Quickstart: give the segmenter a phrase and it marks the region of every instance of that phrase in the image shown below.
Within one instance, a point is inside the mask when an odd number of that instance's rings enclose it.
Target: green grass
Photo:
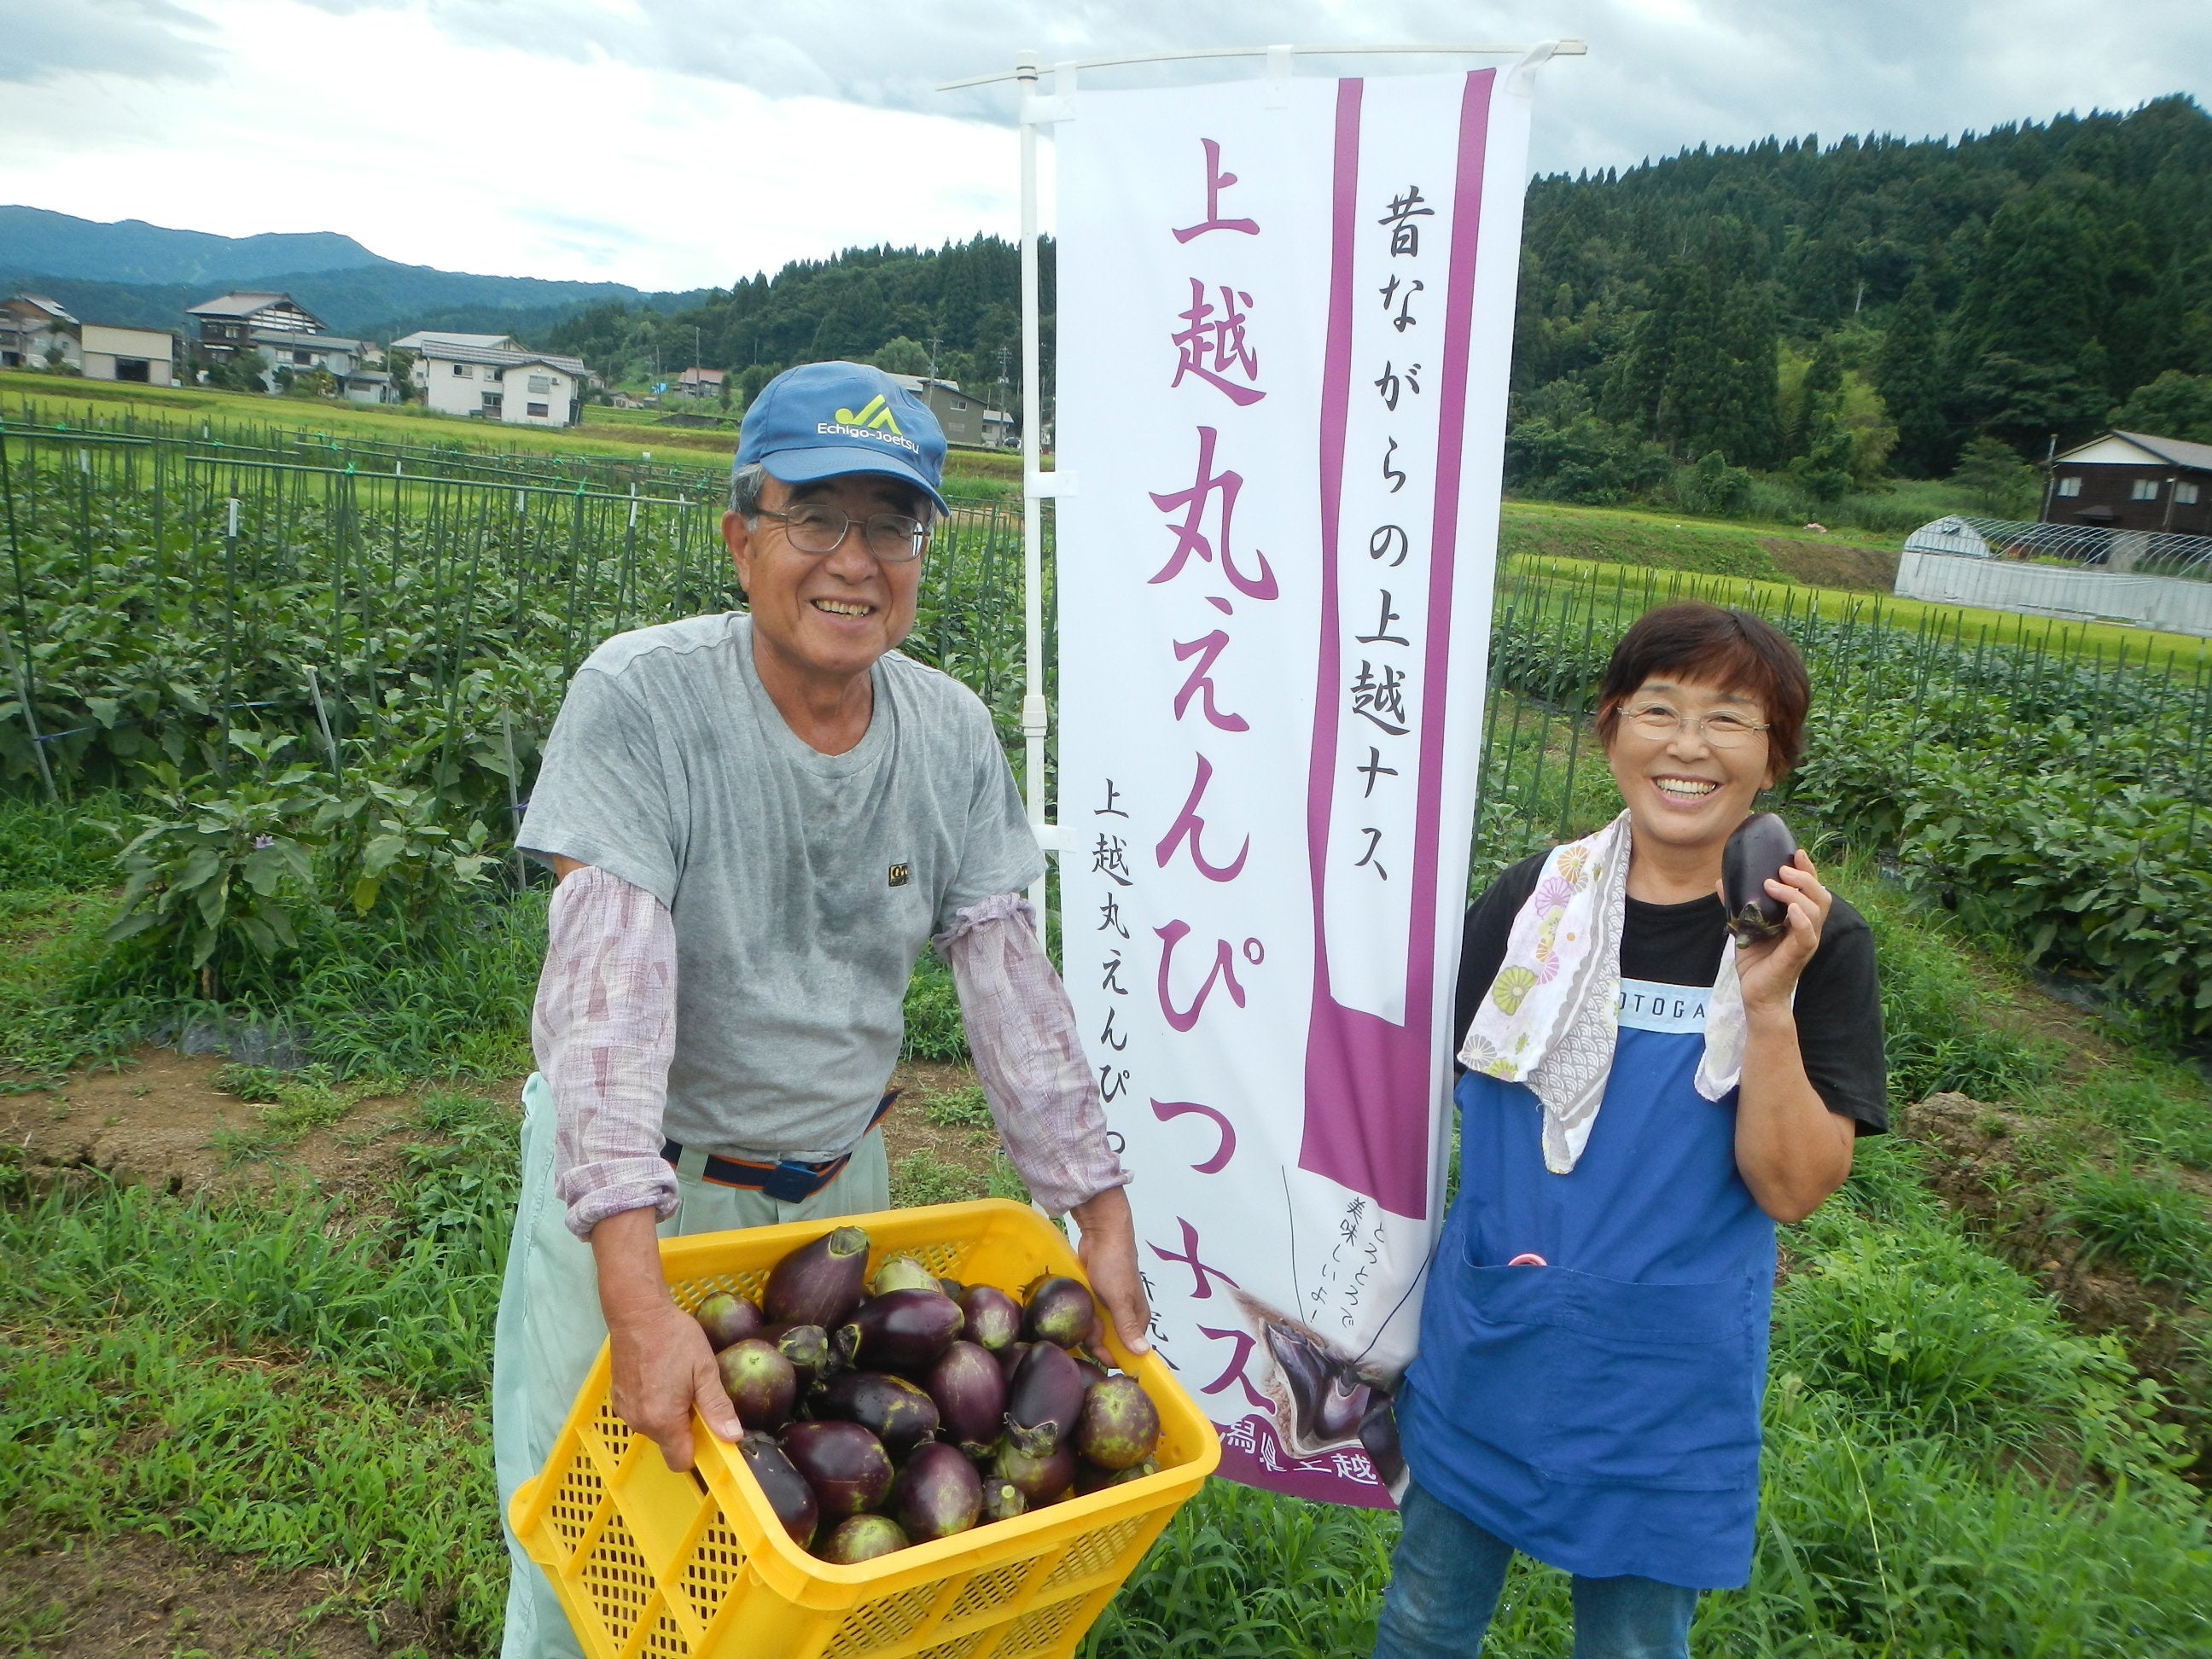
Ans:
[[[659,460],[709,468],[726,467],[734,449],[733,432],[635,423],[627,417],[643,412],[593,406],[580,428],[554,429],[484,422],[436,414],[418,404],[374,406],[234,392],[198,386],[142,387],[17,372],[0,372],[0,395],[7,398],[7,418],[14,422],[27,411],[41,423],[86,424],[88,417],[111,419],[126,411],[155,421],[179,422],[193,417],[280,425],[305,432],[404,444],[451,444],[507,453],[600,456],[634,460],[642,449]],[[1019,455],[957,450],[947,456],[946,475],[958,495],[969,482],[982,494],[1001,495],[1009,478],[1019,485]]]
[[[2166,1174],[2082,1167],[2060,1182],[2055,1218],[2082,1241],[2094,1259],[2121,1266],[2145,1279],[2199,1291],[2212,1284],[2212,1222],[2203,1201]]]
[[[941,1061],[958,1061],[969,1057],[964,1024],[962,1020],[956,986],[949,967],[932,950],[925,951],[918,961],[904,998],[905,1034],[902,1053],[907,1057]]]
[[[1662,563],[1648,567],[1666,572],[1679,591],[1673,596],[1779,614],[1786,603],[1801,614],[1809,605],[1817,615],[1838,620],[1856,609],[1863,623],[1872,618],[1877,600],[1883,625],[1912,633],[1923,624],[1947,635],[1957,631],[1986,636],[1992,646],[2016,642],[2034,646],[2047,636],[2053,655],[2114,659],[2124,644],[2132,663],[2185,676],[2194,674],[2199,663],[2212,659],[2212,640],[2114,623],[2087,622],[2054,623],[2045,617],[1779,581],[1750,573],[1706,573],[1690,567]],[[1516,568],[1577,582],[1589,582],[1605,569],[1637,563],[1534,548],[1520,552],[1502,537],[1501,553],[1511,557]],[[1609,508],[1547,509],[1599,514]]]

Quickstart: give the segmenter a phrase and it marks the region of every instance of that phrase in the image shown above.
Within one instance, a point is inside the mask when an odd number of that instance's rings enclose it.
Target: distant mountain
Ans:
[[[318,272],[390,264],[349,236],[332,233],[267,234],[240,238],[160,227],[137,219],[103,223],[30,206],[0,206],[0,265],[53,275],[124,284],[228,284],[269,271]]]
[[[190,331],[186,307],[234,289],[289,293],[338,333],[386,339],[424,325],[528,335],[545,331],[590,305],[614,301],[641,309],[666,311],[697,302],[702,293],[647,294],[625,284],[483,276],[401,264],[379,256],[351,238],[331,232],[234,238],[157,227],[136,220],[106,224],[32,207],[0,206],[0,286],[45,294],[88,321]]]

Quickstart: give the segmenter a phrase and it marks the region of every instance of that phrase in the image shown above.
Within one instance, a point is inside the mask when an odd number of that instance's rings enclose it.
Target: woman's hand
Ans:
[[[1775,939],[1747,946],[1738,945],[1736,969],[1747,1015],[1788,1009],[1798,979],[1818,949],[1825,922],[1833,903],[1832,895],[1820,881],[1814,866],[1802,848],[1794,853],[1792,863],[1765,884],[1766,893],[1785,904],[1785,931]]]

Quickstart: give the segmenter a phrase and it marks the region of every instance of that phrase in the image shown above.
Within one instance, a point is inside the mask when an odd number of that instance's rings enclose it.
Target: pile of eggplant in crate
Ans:
[[[828,1562],[854,1564],[1152,1473],[1161,1419],[1137,1379],[1102,1364],[1103,1326],[1087,1287],[1069,1277],[1041,1276],[1017,1299],[1000,1289],[938,1279],[912,1256],[892,1255],[868,1279],[869,1237],[848,1225],[790,1253],[770,1272],[760,1305],[725,1292],[705,1298],[694,1312],[717,1352],[721,1377],[744,1426],[741,1455],[792,1537]]]

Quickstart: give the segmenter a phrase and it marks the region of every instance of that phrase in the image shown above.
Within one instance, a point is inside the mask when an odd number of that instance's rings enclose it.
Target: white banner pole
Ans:
[[[1025,745],[1024,790],[1028,819],[1044,842],[1047,705],[1043,691],[1042,609],[1042,501],[1037,489],[1042,455],[1041,345],[1038,312],[1040,293],[1036,122],[1032,119],[1038,70],[1034,55],[1025,54],[1018,61],[1016,76],[1020,87],[1020,269],[1022,320],[1022,410],[1024,687],[1022,720]],[[1042,875],[1030,889],[1030,899],[1041,939],[1048,939],[1046,878]]]

